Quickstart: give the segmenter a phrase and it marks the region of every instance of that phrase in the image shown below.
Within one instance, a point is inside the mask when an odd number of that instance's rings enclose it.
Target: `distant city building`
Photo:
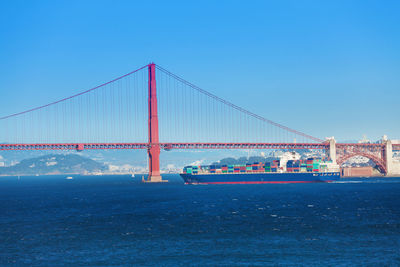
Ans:
[[[363,135],[363,139],[359,141],[358,142],[358,143],[362,143],[367,144],[365,143],[370,143],[372,142],[368,139],[367,139],[366,135]]]

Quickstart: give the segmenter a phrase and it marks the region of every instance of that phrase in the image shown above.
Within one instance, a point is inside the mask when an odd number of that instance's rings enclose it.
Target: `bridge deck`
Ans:
[[[167,150],[174,149],[327,149],[329,144],[321,143],[159,143],[160,148]],[[88,150],[97,149],[146,149],[150,148],[150,143],[56,143],[54,144],[0,144],[0,150],[83,150],[90,149]]]

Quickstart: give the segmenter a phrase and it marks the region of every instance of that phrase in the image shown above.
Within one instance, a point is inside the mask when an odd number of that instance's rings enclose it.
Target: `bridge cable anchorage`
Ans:
[[[130,72],[126,74],[116,78],[110,81],[97,86],[93,88],[87,90],[68,97],[50,103],[45,105],[40,106],[30,109],[17,113],[8,115],[6,116],[0,117],[0,120],[2,120],[20,115],[27,113],[45,108],[65,101],[83,95],[100,88],[129,76],[139,71],[148,67],[148,65],[145,65],[145,66]]]
[[[245,109],[234,104],[215,95],[191,83],[177,75],[173,73],[158,65],[156,65],[156,68],[166,74],[197,91],[226,105],[239,111],[252,117],[282,129],[295,134],[314,141],[320,143],[325,142],[318,138],[309,135],[299,131],[295,130],[283,125],[263,117]]]

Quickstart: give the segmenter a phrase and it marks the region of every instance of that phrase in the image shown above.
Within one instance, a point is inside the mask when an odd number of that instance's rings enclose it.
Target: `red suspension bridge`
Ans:
[[[253,113],[200,88],[163,68],[152,63],[127,74],[76,95],[18,113],[0,117],[0,150],[76,150],[80,151],[90,149],[147,149],[149,159],[149,181],[161,181],[159,156],[161,150],[180,149],[315,149],[324,150],[329,157],[340,165],[350,158],[356,156],[362,156],[371,159],[383,173],[390,173],[392,166],[392,150],[400,150],[400,144],[392,144],[390,140],[377,144],[337,144],[334,139],[323,140],[293,129]]]

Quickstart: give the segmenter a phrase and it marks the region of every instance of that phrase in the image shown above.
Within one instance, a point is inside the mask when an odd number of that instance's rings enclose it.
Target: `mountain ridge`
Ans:
[[[83,157],[79,155],[73,154],[51,154],[47,155],[33,158],[25,159],[18,163],[12,166],[6,167],[0,167],[0,175],[43,175],[66,174],[87,174],[105,171],[109,168],[105,165],[88,158]]]

